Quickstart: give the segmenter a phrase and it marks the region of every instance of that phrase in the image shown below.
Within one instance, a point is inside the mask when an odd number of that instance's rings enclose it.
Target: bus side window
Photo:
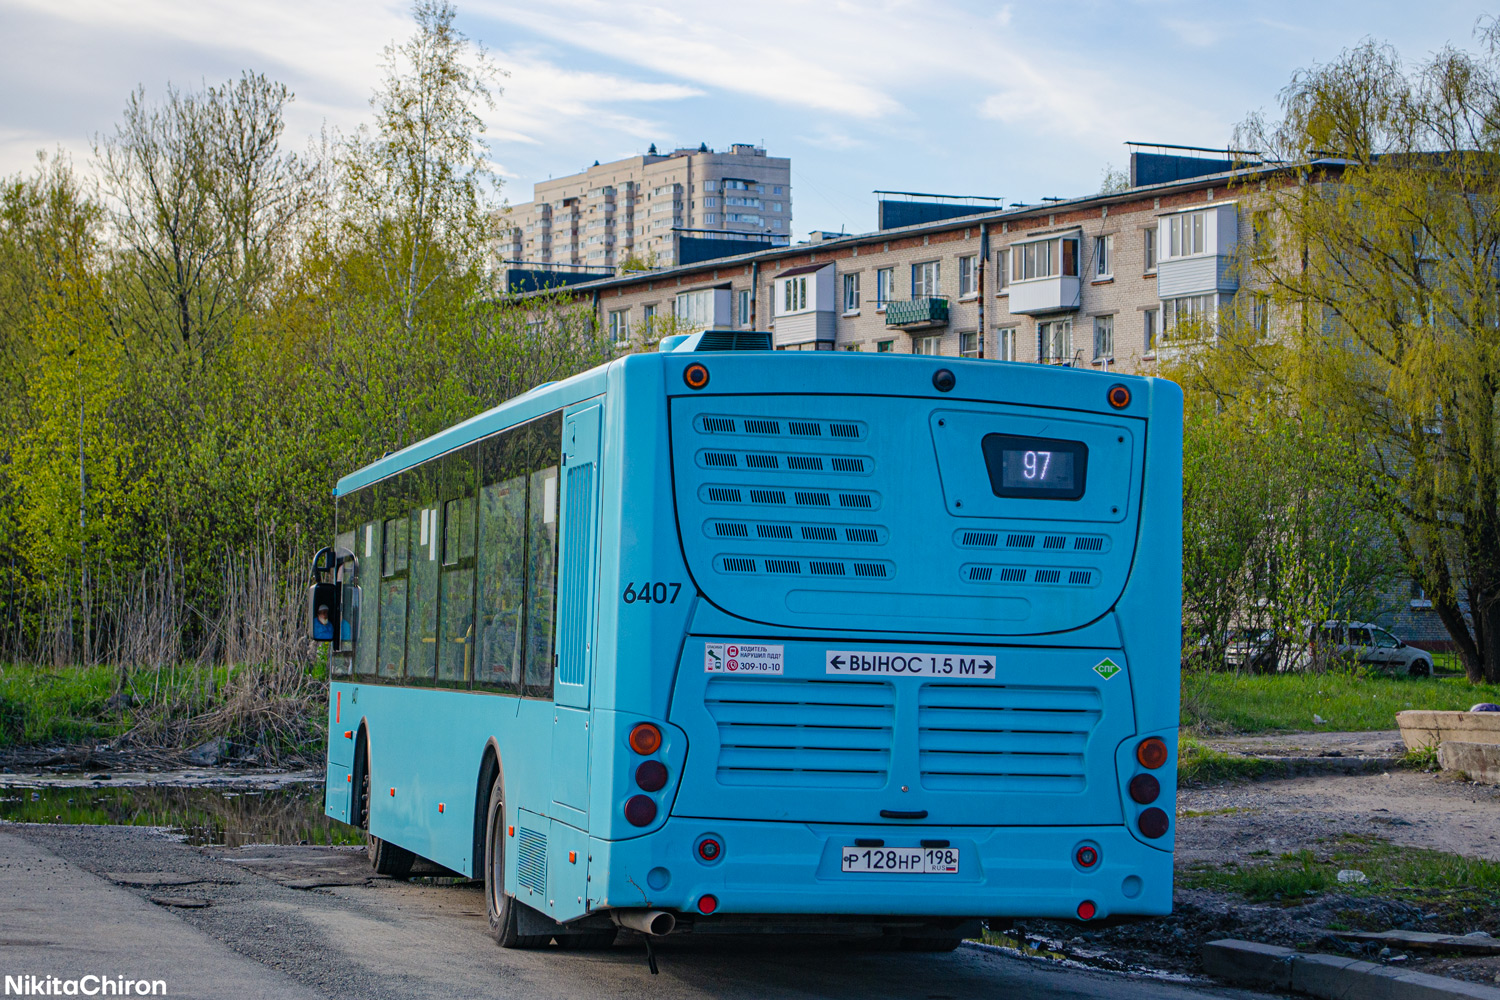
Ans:
[[[379,589],[383,553],[380,521],[370,521],[360,526],[356,533],[355,548],[357,559],[359,590],[358,612],[351,633],[354,644],[353,669],[356,674],[369,675],[377,673],[379,628]],[[364,641],[360,641],[362,628]]]
[[[380,637],[379,642],[378,673],[380,677],[397,678],[402,677],[405,651],[405,627],[407,604],[407,544],[406,517],[386,519],[383,528],[383,561],[379,605]]]
[[[405,678],[410,679],[432,679],[435,675],[439,572],[439,508],[434,505],[414,509],[409,516],[410,541],[410,556],[407,597],[409,617]]]
[[[526,531],[525,508],[525,476],[515,476],[483,487],[480,494],[478,570],[480,585],[478,600],[478,644],[475,679],[478,683],[498,686],[509,693],[519,693],[524,610],[525,551]]]
[[[473,499],[471,495],[443,503],[443,526],[440,625],[438,660],[439,680],[467,682],[472,678],[473,631],[474,536]]]
[[[551,698],[553,684],[558,547],[558,478],[561,449],[561,414],[554,414],[531,428],[533,461],[528,494],[528,558],[525,695],[529,697]]]

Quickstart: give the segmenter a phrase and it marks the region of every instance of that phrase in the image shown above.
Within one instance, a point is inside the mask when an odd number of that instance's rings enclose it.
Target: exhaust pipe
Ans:
[[[611,917],[615,925],[650,936],[663,937],[670,934],[675,929],[676,918],[672,913],[660,910],[618,909],[611,911]]]

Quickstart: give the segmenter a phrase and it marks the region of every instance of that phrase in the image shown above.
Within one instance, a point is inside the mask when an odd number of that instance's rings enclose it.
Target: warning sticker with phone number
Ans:
[[[706,673],[730,673],[779,676],[783,674],[784,656],[784,644],[723,643],[707,643],[705,647],[704,667]]]

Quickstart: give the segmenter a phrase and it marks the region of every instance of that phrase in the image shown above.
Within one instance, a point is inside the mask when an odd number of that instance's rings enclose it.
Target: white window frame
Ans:
[[[1157,245],[1158,230],[1155,226],[1143,230],[1143,259],[1145,264],[1144,273],[1149,274],[1154,273],[1157,269],[1159,257],[1159,249]]]
[[[998,251],[996,272],[996,296],[1009,294],[1011,252],[1009,248]]]
[[[1157,247],[1160,258],[1174,260],[1203,256],[1214,252],[1208,241],[1208,220],[1209,210],[1200,209],[1194,211],[1177,213],[1166,218],[1163,227],[1166,231],[1166,247]]]
[[[750,310],[751,289],[740,289],[737,294],[738,324],[742,327],[749,327],[751,320]]]
[[[933,334],[913,338],[913,354],[929,356],[941,356],[941,348],[942,334]]]
[[[625,346],[629,344],[630,340],[629,319],[631,310],[627,309],[613,310],[609,312],[608,317],[610,335],[616,346]]]
[[[974,298],[977,294],[978,266],[978,255],[964,255],[958,259],[959,295],[960,299]]]
[[[1080,270],[1079,251],[1079,237],[1075,235],[1058,236],[1012,244],[1010,248],[1012,252],[1012,284],[1062,277],[1077,277]],[[1066,241],[1072,243],[1072,274],[1067,272],[1063,245]]]
[[[894,289],[894,267],[890,268],[881,268],[876,271],[876,312],[884,312],[887,304],[891,300]]]
[[[1069,363],[1074,356],[1071,318],[1056,319],[1037,323],[1038,349],[1038,358],[1044,363]]]
[[[1094,360],[1108,360],[1114,358],[1114,314],[1094,317]]]
[[[983,357],[983,344],[982,331],[960,331],[959,336],[959,357],[978,358]],[[968,338],[971,346],[964,346]]]
[[[857,315],[860,311],[860,272],[852,272],[842,275],[842,309],[843,315]]]
[[[940,282],[941,278],[940,261],[932,260],[911,264],[911,300],[940,297]]]
[[[1162,300],[1161,321],[1161,334],[1163,340],[1175,339],[1174,332],[1180,324],[1202,322],[1211,331],[1216,323],[1218,311],[1217,295],[1212,293],[1184,296]]]
[[[1112,267],[1113,261],[1113,235],[1104,235],[1095,237],[1094,244],[1094,280],[1107,280],[1113,277]]]
[[[1160,334],[1160,309],[1156,307],[1150,307],[1143,310],[1143,326],[1144,348],[1145,354],[1150,355],[1154,354]]]
[[[1015,362],[1019,360],[1017,356],[1017,327],[1011,327],[996,328],[996,360]]]

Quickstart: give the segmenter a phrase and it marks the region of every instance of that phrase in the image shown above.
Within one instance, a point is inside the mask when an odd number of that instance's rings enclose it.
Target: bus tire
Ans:
[[[521,949],[544,947],[551,941],[551,935],[524,935],[519,933],[519,907],[523,905],[505,892],[504,878],[505,866],[505,814],[502,778],[497,773],[491,788],[488,801],[484,859],[484,883],[487,915],[491,935],[501,947]]]

